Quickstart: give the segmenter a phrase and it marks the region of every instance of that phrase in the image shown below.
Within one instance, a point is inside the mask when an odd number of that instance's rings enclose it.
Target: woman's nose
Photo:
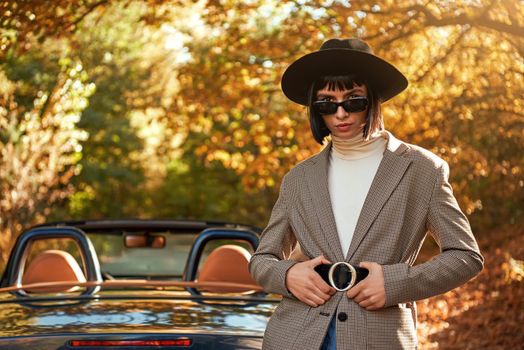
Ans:
[[[342,106],[338,106],[337,110],[335,114],[336,118],[341,119],[342,119],[346,118],[349,114]]]

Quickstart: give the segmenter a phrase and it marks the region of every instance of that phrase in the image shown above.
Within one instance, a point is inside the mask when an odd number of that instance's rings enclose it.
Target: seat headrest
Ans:
[[[64,251],[58,250],[47,250],[38,254],[25,269],[22,281],[23,285],[34,283],[57,282],[86,282],[86,279],[79,265],[72,255]],[[27,293],[43,293],[66,292],[74,291],[77,288],[57,287],[49,286],[51,287],[42,287],[29,289],[25,289]]]
[[[257,285],[251,276],[248,269],[248,265],[251,255],[245,248],[235,245],[224,245],[215,249],[209,254],[200,271],[198,278],[198,282],[224,282]],[[228,292],[246,292],[251,289],[227,287],[205,287],[204,290],[217,293]]]

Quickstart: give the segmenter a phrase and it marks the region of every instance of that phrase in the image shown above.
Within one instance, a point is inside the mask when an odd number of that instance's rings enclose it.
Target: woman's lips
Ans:
[[[341,131],[348,131],[350,128],[352,124],[348,123],[341,123],[336,125],[336,128]]]

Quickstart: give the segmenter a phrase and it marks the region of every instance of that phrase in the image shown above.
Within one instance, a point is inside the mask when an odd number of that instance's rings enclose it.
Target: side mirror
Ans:
[[[147,235],[149,234],[141,235],[129,234],[124,236],[124,246],[127,248],[152,248],[157,249],[164,248],[166,243],[165,236],[157,235]]]

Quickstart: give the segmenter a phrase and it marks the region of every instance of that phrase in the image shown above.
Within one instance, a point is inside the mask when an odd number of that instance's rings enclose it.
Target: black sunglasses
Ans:
[[[316,112],[322,115],[332,114],[336,113],[339,106],[342,106],[346,112],[350,113],[353,112],[359,112],[363,111],[367,108],[368,104],[368,99],[365,97],[353,97],[351,98],[340,102],[326,101],[316,101],[313,103],[313,107]]]

